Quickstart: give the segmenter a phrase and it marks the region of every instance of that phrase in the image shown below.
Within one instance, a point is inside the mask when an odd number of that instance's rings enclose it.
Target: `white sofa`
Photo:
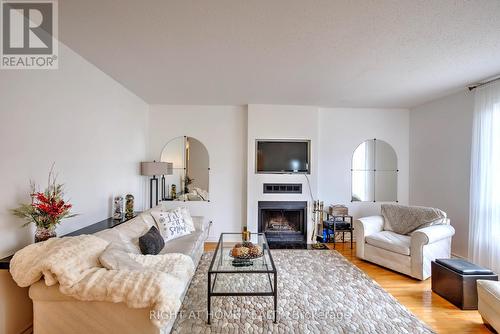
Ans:
[[[29,287],[29,295],[33,302],[34,320],[33,318],[34,334],[82,334],[86,333],[99,334],[118,333],[165,334],[170,332],[176,317],[171,317],[168,323],[162,328],[155,327],[150,319],[150,312],[149,308],[139,309],[129,308],[123,303],[80,301],[60,293],[58,284],[48,288],[42,280]],[[110,242],[110,248],[141,254],[138,245],[138,237],[146,233],[155,222],[152,218],[148,210],[137,217],[116,227],[99,232],[95,235]],[[197,267],[204,250],[204,243],[208,234],[208,224],[203,217],[193,217],[196,230],[192,234],[168,241],[160,254],[171,253],[182,253],[191,257]],[[189,284],[187,284],[183,297],[187,291]]]
[[[354,229],[356,244],[356,253],[357,257],[377,264],[420,280],[425,280],[431,276],[431,261],[437,258],[449,258],[451,254],[451,241],[455,231],[453,227],[449,225],[449,220],[446,219],[447,224],[430,226],[419,229],[411,233],[411,235],[403,235],[390,231],[384,230],[384,216],[369,216],[371,217],[360,218],[354,222]]]
[[[479,280],[477,281],[478,299],[478,310],[482,317],[484,322],[494,328],[498,332],[500,332],[500,281]]]

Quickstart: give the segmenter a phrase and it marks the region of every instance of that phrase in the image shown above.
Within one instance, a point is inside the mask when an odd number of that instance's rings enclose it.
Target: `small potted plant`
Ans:
[[[52,165],[48,179],[48,185],[44,192],[37,191],[36,185],[32,180],[30,183],[31,191],[30,195],[31,199],[31,203],[27,204],[22,204],[17,208],[11,211],[16,216],[28,220],[23,226],[27,226],[32,223],[36,224],[35,243],[40,242],[57,236],[55,229],[58,224],[64,219],[70,218],[77,215],[70,212],[72,205],[64,201],[63,184],[57,184]]]
[[[184,193],[187,194],[189,193],[189,187],[194,181],[194,179],[187,175],[186,175],[184,179]]]

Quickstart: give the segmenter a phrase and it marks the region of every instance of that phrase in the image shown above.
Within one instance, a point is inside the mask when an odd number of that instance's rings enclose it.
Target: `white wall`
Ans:
[[[411,153],[410,160],[411,172],[410,181],[410,200],[411,204],[437,207],[447,212],[456,231],[452,245],[452,251],[455,255],[466,257],[468,252],[469,197],[470,158],[472,131],[473,103],[473,94],[464,91],[412,109],[410,115],[410,149]]]
[[[376,138],[384,140],[394,148],[397,154],[399,171],[398,178],[398,200],[400,204],[408,204],[409,198],[409,111],[405,109],[327,108],[320,108],[319,113],[319,136],[320,140],[319,157],[319,175],[318,179],[319,197],[325,202],[325,206],[331,204],[343,204],[348,206],[350,214],[357,218],[376,214],[380,214],[380,202],[375,203],[365,202],[351,202],[351,164],[353,152],[364,140]]]
[[[248,153],[247,176],[247,219],[249,231],[258,232],[258,201],[308,201],[308,213],[307,240],[310,241],[313,230],[312,221],[312,204],[307,183],[304,175],[270,174],[255,174],[255,147],[257,139],[304,139],[311,140],[311,173],[309,179],[311,183],[312,195],[316,200],[317,192],[318,162],[318,149],[319,145],[318,132],[318,108],[307,106],[261,105],[248,105],[248,132],[247,149]],[[263,194],[263,183],[302,183],[303,194]]]
[[[57,229],[58,234],[64,234],[111,216],[111,199],[114,194],[132,193],[136,196],[137,208],[142,209],[144,179],[139,176],[139,162],[145,158],[147,141],[147,104],[124,88],[107,75],[61,44],[60,49],[60,65],[58,70],[0,70],[0,146],[2,185],[0,189],[0,257],[7,256],[23,246],[33,241],[33,228],[21,228],[23,221],[12,216],[9,211],[20,203],[29,201],[29,180],[33,179],[41,187],[45,187],[48,172],[52,162],[56,162],[56,169],[59,173],[59,181],[66,184],[67,196],[80,216],[63,222]]]
[[[251,230],[257,232],[257,201],[310,201],[308,186],[303,175],[283,175],[255,174],[255,139],[310,139],[312,143],[311,162],[312,172],[310,178],[313,197],[323,200],[327,204],[347,204],[356,217],[379,213],[380,203],[350,203],[350,173],[352,153],[359,143],[370,138],[384,139],[394,147],[398,155],[400,169],[398,195],[400,203],[408,204],[409,146],[409,111],[402,109],[328,109],[308,106],[252,105],[246,107],[224,106],[181,106],[153,105],[150,110],[149,125],[149,160],[158,160],[166,143],[177,136],[191,136],[199,140],[207,147],[210,157],[210,202],[165,202],[166,206],[188,205],[194,215],[204,215],[215,222],[210,234],[210,240],[216,240],[221,232],[239,232],[245,223]],[[262,194],[262,185],[266,182],[287,182],[303,184],[303,195]],[[309,241],[312,231],[312,225],[308,225]]]
[[[203,215],[214,222],[209,238],[210,241],[216,241],[221,232],[240,232],[246,218],[246,137],[247,111],[246,107],[230,106],[176,106],[152,105],[150,111],[149,134],[150,142],[148,155],[150,160],[159,160],[162,151],[166,143],[176,137],[184,135],[194,137],[203,143],[208,150],[210,161],[210,169],[209,192],[210,202],[165,202],[166,206],[185,205],[189,207],[193,215]]]

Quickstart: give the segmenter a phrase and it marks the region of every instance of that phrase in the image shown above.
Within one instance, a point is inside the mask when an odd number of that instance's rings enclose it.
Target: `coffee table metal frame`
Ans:
[[[217,252],[224,252],[223,239],[224,235],[241,235],[241,233],[221,233],[219,240],[208,271],[208,276],[207,285],[208,289],[207,304],[207,323],[211,325],[211,298],[221,296],[272,296],[274,304],[274,324],[277,320],[277,271],[264,233],[259,233],[257,234],[263,238],[263,252],[268,252],[271,268],[267,270],[220,270],[214,269],[214,264],[217,257]],[[271,286],[271,292],[213,292],[217,278],[217,274],[267,274],[270,286]],[[221,264],[223,259],[223,253],[219,256]],[[271,279],[271,275],[273,275],[273,279]],[[265,253],[264,255],[263,254],[265,260]]]

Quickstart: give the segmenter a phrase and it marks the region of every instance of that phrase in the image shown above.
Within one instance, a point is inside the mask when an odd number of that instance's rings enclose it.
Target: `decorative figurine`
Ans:
[[[127,194],[125,198],[126,199],[125,210],[125,217],[131,219],[129,218],[133,218],[134,214],[134,196],[130,194]]]
[[[251,232],[249,231],[248,230],[247,226],[244,226],[243,229],[242,236],[242,240],[245,241],[249,241],[251,236]]]
[[[123,196],[119,195],[114,197],[114,198],[113,219],[120,220],[122,219],[123,215],[123,205],[124,201]]]
[[[172,200],[175,200],[177,198],[176,185],[174,184],[172,184],[171,189],[171,196],[170,196]]]

